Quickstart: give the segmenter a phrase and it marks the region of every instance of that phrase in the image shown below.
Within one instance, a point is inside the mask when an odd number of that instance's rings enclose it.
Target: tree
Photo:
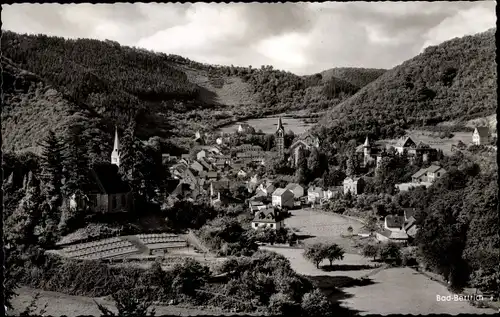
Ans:
[[[329,317],[334,315],[333,310],[333,306],[329,300],[324,296],[318,288],[313,291],[305,294],[302,300],[301,306],[303,314],[306,316]]]
[[[305,257],[316,265],[317,268],[319,268],[319,264],[326,258],[326,254],[324,245],[320,243],[316,243],[306,247],[304,254]]]
[[[309,171],[311,180],[312,179],[321,176],[321,166],[322,168],[321,156],[317,148],[313,147],[310,152],[309,156],[307,160],[307,167]]]
[[[199,289],[206,283],[208,278],[210,274],[208,267],[202,265],[198,262],[193,259],[188,258],[181,264],[176,264],[172,270],[172,274],[174,278],[172,282],[172,289],[176,291],[178,294],[182,294],[194,296]]]
[[[376,215],[372,213],[370,213],[366,216],[365,220],[365,224],[364,226],[369,232],[373,232],[376,231],[379,227],[378,223],[378,219]]]
[[[380,258],[384,261],[392,260],[398,262],[401,260],[401,250],[400,246],[395,243],[391,242],[389,242],[383,244],[380,249]]]
[[[42,153],[41,157],[43,178],[45,181],[45,185],[47,189],[47,194],[48,198],[54,205],[58,205],[60,203],[62,182],[63,178],[63,146],[52,130],[50,130],[42,145]]]
[[[364,257],[373,257],[374,262],[378,254],[379,250],[378,246],[373,244],[366,244],[363,246],[362,253]]]
[[[152,302],[151,298],[154,290],[150,288],[139,288],[135,288],[118,291],[111,296],[118,311],[117,315],[104,306],[94,301],[103,316],[155,316],[155,309],[150,309]]]
[[[309,171],[307,165],[307,160],[305,156],[304,149],[300,148],[299,147],[298,154],[295,177],[296,177],[298,183],[303,184],[307,183],[308,178],[309,176]]]
[[[81,132],[78,126],[69,130],[66,139],[67,146],[64,155],[65,182],[64,187],[65,194],[69,196],[78,190],[81,190],[87,186],[88,180],[89,158],[85,139],[81,136]]]
[[[329,261],[331,267],[334,260],[340,260],[344,258],[344,251],[341,247],[336,244],[333,244],[325,246],[325,256]]]
[[[281,293],[276,293],[271,296],[269,302],[269,309],[272,314],[283,315],[292,315],[300,306],[292,299],[290,295],[279,292]]]
[[[356,163],[356,159],[354,158],[355,154],[353,154],[347,159],[346,166],[346,173],[345,173],[348,177],[352,177],[356,175],[357,169]]]

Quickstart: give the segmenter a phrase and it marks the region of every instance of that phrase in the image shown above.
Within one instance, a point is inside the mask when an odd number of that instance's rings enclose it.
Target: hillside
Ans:
[[[381,139],[400,136],[407,129],[436,125],[443,122],[452,121],[456,124],[465,124],[469,120],[488,116],[494,113],[497,105],[497,77],[495,57],[495,28],[486,32],[455,39],[425,49],[423,53],[386,72],[345,101],[334,107],[322,118],[314,129],[324,139],[327,146],[337,141],[347,141],[354,138],[361,143],[367,135]]]
[[[346,67],[341,68],[334,68],[320,72],[324,80],[327,80],[333,77],[339,79],[341,79],[351,84],[360,88],[365,86],[375,80],[388,70],[384,69],[376,69],[362,68]]]
[[[197,129],[207,131],[242,119],[259,117],[294,110],[327,109],[347,99],[360,88],[341,78],[330,77],[324,81],[321,75],[301,76],[264,66],[258,69],[250,67],[216,66],[198,63],[179,56],[154,53],[141,49],[122,46],[115,42],[86,39],[70,40],[42,35],[23,35],[4,30],[1,41],[4,63],[9,63],[14,77],[25,72],[34,74],[47,90],[50,86],[49,96],[45,96],[46,90],[41,94],[30,95],[13,89],[6,101],[13,104],[7,106],[2,115],[2,130],[9,130],[8,147],[18,149],[35,144],[43,133],[47,123],[54,123],[55,128],[66,125],[67,114],[60,104],[70,104],[73,112],[85,112],[89,118],[112,126],[116,123],[122,130],[133,123],[137,128],[134,134],[143,140],[156,135],[165,138],[191,137]],[[58,107],[49,109],[45,104],[46,113],[39,117],[33,116],[44,103],[56,103]],[[19,122],[18,116],[27,118]]]

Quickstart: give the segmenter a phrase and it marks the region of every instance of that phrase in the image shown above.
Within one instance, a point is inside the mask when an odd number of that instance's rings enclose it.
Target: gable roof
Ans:
[[[416,208],[403,208],[404,212],[404,216],[406,219],[410,219],[411,218],[416,214],[417,210]]]
[[[480,137],[487,137],[489,134],[489,127],[484,126],[482,127],[477,127],[476,126],[475,131],[476,129]]]
[[[300,185],[296,183],[289,183],[285,188],[286,191],[287,189],[291,191],[292,191],[298,188],[299,187],[303,189],[304,188]]]
[[[301,145],[307,148],[307,150],[310,146],[311,145],[307,144],[305,140],[300,139],[298,140],[291,145],[289,149],[291,150],[300,145]]]
[[[386,220],[387,227],[392,228],[402,228],[404,224],[404,217],[401,216],[389,215],[385,217],[385,222]]]
[[[259,211],[257,211],[254,217],[253,222],[267,222],[274,223],[279,221],[282,220],[282,216],[272,208],[266,208],[268,209],[263,209]]]
[[[308,193],[316,193],[321,194],[323,193],[323,189],[319,187],[311,187],[308,189]]]
[[[399,147],[403,147],[407,146],[408,143],[412,143],[415,144],[415,143],[411,137],[407,136],[408,137],[404,137],[397,142],[396,146]]]
[[[427,168],[427,172],[434,173],[441,169],[443,169],[439,166],[435,165],[431,165],[431,166]]]
[[[412,178],[417,178],[423,176],[427,171],[428,170],[424,168],[422,169],[421,169],[414,174],[413,173]]]
[[[129,184],[121,179],[121,177],[118,172],[118,166],[111,164],[95,164],[90,170],[90,182],[88,190],[92,192],[98,192],[104,194],[108,194],[127,193],[131,191]]]

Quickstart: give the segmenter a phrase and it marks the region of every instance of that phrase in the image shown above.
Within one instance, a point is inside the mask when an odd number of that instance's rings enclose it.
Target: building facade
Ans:
[[[285,148],[284,141],[285,131],[283,126],[281,117],[279,117],[278,122],[277,130],[275,136],[277,152],[278,152],[278,156],[280,159],[284,159],[284,152]]]

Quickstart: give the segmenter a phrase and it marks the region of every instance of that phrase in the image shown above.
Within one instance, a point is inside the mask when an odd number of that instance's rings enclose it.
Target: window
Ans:
[[[440,173],[437,173],[438,178],[440,175]]]
[[[274,224],[270,224],[270,227],[273,228],[274,228]]]

